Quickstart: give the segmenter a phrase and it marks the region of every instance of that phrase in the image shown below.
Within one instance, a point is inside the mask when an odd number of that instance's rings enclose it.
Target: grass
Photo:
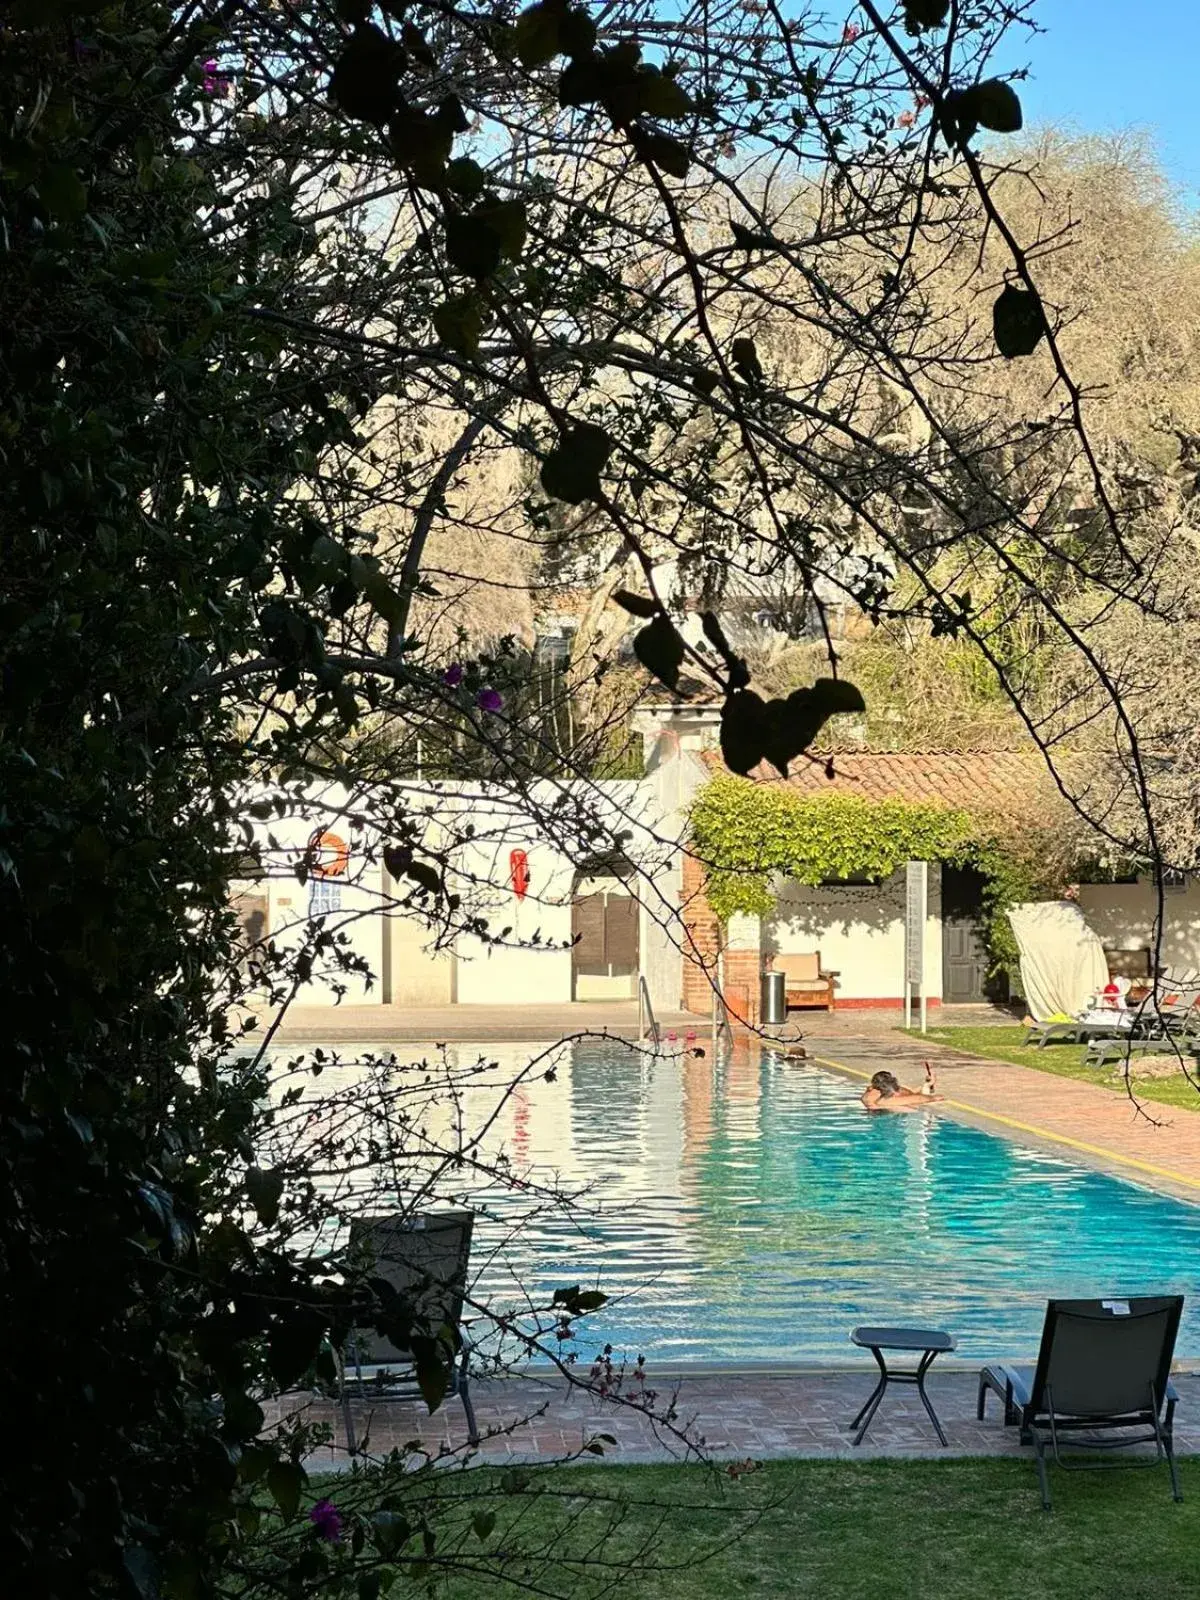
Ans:
[[[544,1489],[471,1502],[495,1509],[496,1522],[483,1539],[467,1531],[461,1549],[476,1573],[444,1575],[436,1585],[438,1600],[504,1600],[528,1583],[533,1592],[584,1600],[611,1585],[622,1600],[730,1600],[757,1596],[839,1600],[1087,1600],[1182,1600],[1197,1593],[1197,1550],[1200,1546],[1200,1461],[1182,1463],[1184,1503],[1172,1502],[1166,1469],[1067,1473],[1052,1468],[1053,1513],[1041,1512],[1032,1460],[972,1459],[951,1461],[773,1462],[737,1480],[696,1466],[575,1468],[531,1480]],[[626,1577],[612,1570],[628,1560],[634,1570]],[[568,1545],[582,1560],[565,1559]],[[515,1583],[496,1576],[507,1568]]]
[[[1015,1064],[1093,1084],[1115,1094],[1126,1095],[1124,1083],[1113,1069],[1087,1066],[1084,1061],[1085,1047],[1076,1044],[1052,1043],[1043,1048],[1023,1044],[1026,1029],[1018,1025],[989,1027],[930,1027],[926,1035],[909,1029],[914,1036],[976,1055]],[[1186,1080],[1181,1069],[1171,1076],[1158,1078],[1138,1077],[1136,1056],[1133,1062],[1135,1091],[1139,1098],[1200,1112],[1200,1093]]]

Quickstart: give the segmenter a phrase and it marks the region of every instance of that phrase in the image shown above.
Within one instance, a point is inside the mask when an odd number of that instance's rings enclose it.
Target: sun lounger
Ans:
[[[1062,1468],[1150,1465],[1167,1460],[1174,1499],[1182,1499],[1173,1446],[1173,1419],[1178,1397],[1168,1378],[1183,1305],[1182,1295],[1104,1300],[1050,1300],[1036,1367],[992,1365],[983,1368],[979,1376],[977,1416],[984,1419],[988,1393],[996,1393],[1004,1404],[1004,1422],[1021,1428],[1021,1442],[1034,1447],[1043,1508],[1051,1506],[1046,1465],[1047,1450]],[[1111,1451],[1153,1443],[1154,1457],[1134,1457],[1125,1462],[1065,1461],[1065,1450]]]
[[[347,1369],[352,1367],[359,1397],[419,1398],[423,1392],[417,1377],[417,1350],[433,1351],[445,1372],[445,1393],[460,1397],[466,1414],[469,1443],[478,1444],[479,1435],[469,1387],[468,1346],[460,1331],[468,1273],[474,1213],[464,1208],[362,1219],[351,1224],[348,1254],[354,1271],[366,1283],[377,1279],[395,1293],[390,1319],[398,1340],[402,1328],[407,1336],[405,1342],[394,1342],[374,1328],[357,1328],[351,1334],[341,1372],[341,1396],[349,1453],[354,1456],[358,1447],[350,1398],[351,1380]]]

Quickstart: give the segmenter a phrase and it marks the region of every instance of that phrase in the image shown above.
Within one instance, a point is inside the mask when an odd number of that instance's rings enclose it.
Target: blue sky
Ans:
[[[1184,200],[1194,208],[1200,204],[1200,0],[1038,0],[1034,17],[1047,32],[1031,37],[1014,29],[1002,63],[1005,67],[1030,66],[1030,79],[1019,87],[1027,125],[1054,123],[1088,132],[1140,127],[1152,133],[1167,172],[1185,191]]]

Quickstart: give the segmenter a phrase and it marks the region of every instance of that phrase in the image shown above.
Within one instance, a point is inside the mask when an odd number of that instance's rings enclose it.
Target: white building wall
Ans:
[[[331,786],[292,808],[286,815],[255,824],[254,830],[265,871],[265,880],[249,887],[268,898],[267,936],[279,949],[299,949],[307,933],[313,880],[301,885],[293,869],[302,860],[314,830],[332,831],[349,846],[350,856],[346,874],[325,881],[337,885],[340,906],[323,917],[326,928],[345,937],[352,952],[368,964],[374,982],[361,975],[339,973],[335,959],[318,959],[311,980],[300,986],[293,1003],[304,1006],[334,1005],[338,997],[337,985],[345,989],[343,1003],[377,1002],[380,998],[383,948],[382,885],[379,864],[366,860],[344,815],[350,799],[344,790]]]
[[[1133,884],[1080,884],[1079,907],[1106,950],[1154,949],[1157,898],[1152,879],[1144,878]],[[1189,875],[1182,888],[1167,888],[1164,897],[1165,914],[1160,963],[1176,969],[1200,969],[1200,878]]]
[[[780,888],[775,915],[764,924],[764,954],[799,954],[819,951],[823,968],[840,974],[836,995],[839,1002],[898,1001],[903,997],[905,962],[905,873],[901,870],[877,886],[825,885],[813,887],[786,881]],[[941,873],[938,864],[930,863],[924,964],[926,998],[941,999],[942,983]]]

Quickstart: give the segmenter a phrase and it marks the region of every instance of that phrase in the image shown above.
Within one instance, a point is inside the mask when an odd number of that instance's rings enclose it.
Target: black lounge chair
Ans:
[[[1050,1300],[1036,1367],[986,1366],[979,1375],[977,1417],[983,1420],[989,1390],[1002,1398],[1005,1424],[1020,1426],[1022,1443],[1034,1446],[1043,1508],[1051,1509],[1045,1459],[1049,1447],[1058,1466],[1091,1469],[1124,1464],[1152,1466],[1166,1458],[1175,1501],[1182,1500],[1173,1448],[1173,1416],[1178,1397],[1169,1376],[1183,1304],[1182,1295],[1104,1300]],[[1064,1460],[1062,1451],[1072,1448],[1094,1452],[1151,1443],[1156,1445],[1154,1459],[1140,1458],[1129,1463]]]
[[[467,1282],[474,1213],[461,1208],[442,1211],[361,1219],[351,1223],[348,1252],[355,1277],[381,1279],[400,1295],[414,1327],[427,1336],[459,1339],[459,1355],[450,1363],[447,1393],[461,1398],[467,1421],[469,1442],[474,1446],[480,1439],[469,1387],[469,1347],[460,1329]],[[373,1329],[354,1329],[350,1336],[341,1370],[341,1396],[348,1449],[353,1456],[358,1448],[351,1403],[348,1367],[353,1367],[358,1397],[369,1394],[383,1398],[414,1399],[421,1396],[413,1350],[396,1345]]]

